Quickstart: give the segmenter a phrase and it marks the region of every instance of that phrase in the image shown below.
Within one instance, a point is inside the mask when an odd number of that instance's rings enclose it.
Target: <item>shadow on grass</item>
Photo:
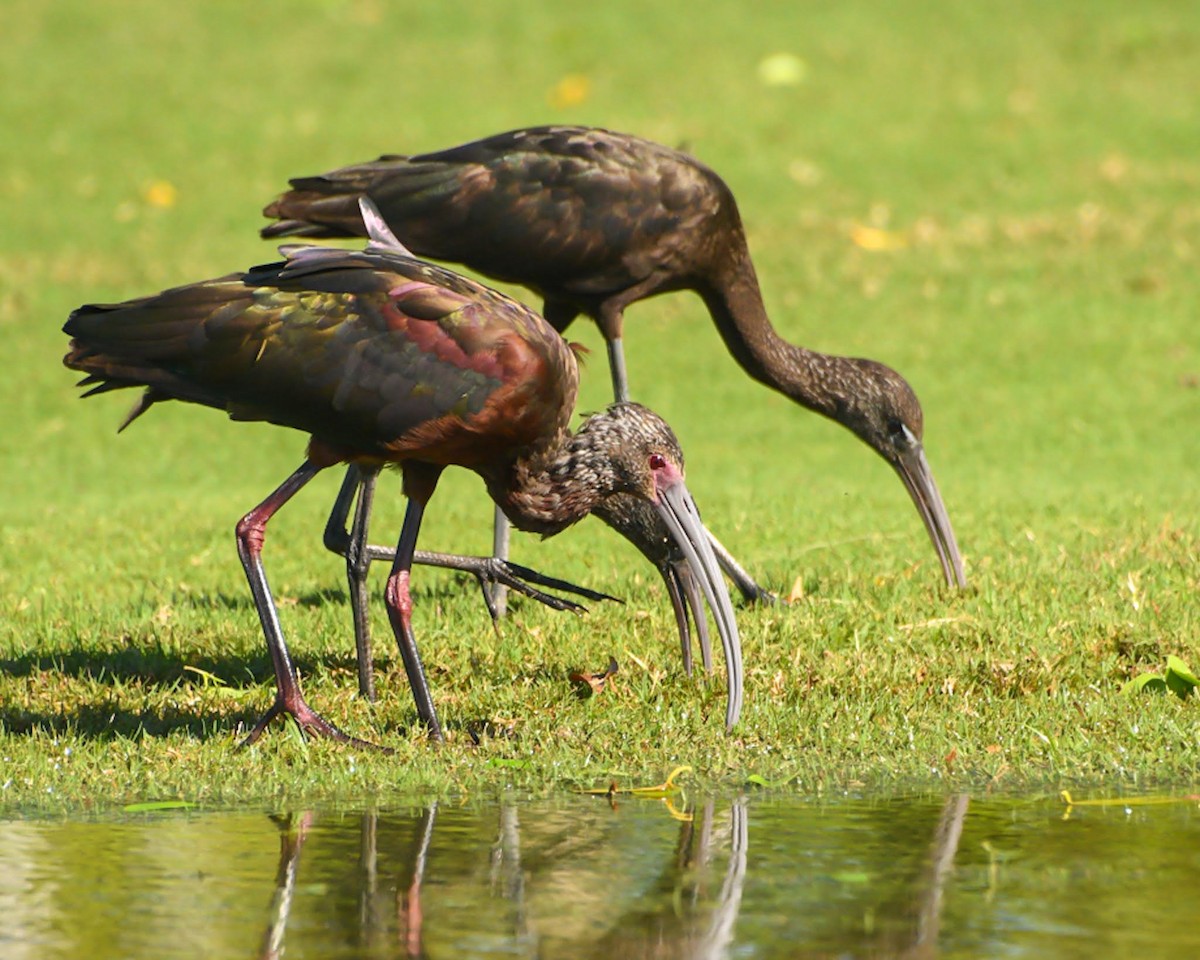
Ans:
[[[253,597],[248,593],[218,593],[187,594],[177,599],[174,605],[203,611],[224,610],[239,610],[254,609]],[[333,604],[347,607],[348,614],[349,595],[346,589],[323,588],[295,595],[288,594],[278,598],[276,603],[285,606],[295,605],[306,608],[318,608]]]
[[[211,674],[224,687],[243,689],[267,684],[273,680],[274,674],[267,650],[249,656],[231,655],[209,655],[197,650],[182,650],[156,642],[139,642],[120,649],[83,649],[76,647],[42,650],[0,659],[0,674],[12,677],[29,677],[52,672],[70,678],[103,682],[137,682],[143,687],[175,688],[182,685],[202,686],[211,682],[203,674]],[[343,673],[352,677],[356,670],[353,650],[344,654],[310,655],[293,655],[293,661],[302,677],[322,673]],[[385,668],[386,664],[377,664],[377,669]]]
[[[235,746],[274,702],[274,677],[269,658],[264,654],[251,657],[187,657],[158,645],[144,646],[112,651],[58,650],[0,659],[0,673],[10,677],[35,677],[49,673],[106,684],[110,689],[93,691],[89,700],[68,699],[57,693],[52,704],[29,706],[0,702],[0,730],[19,737],[36,734],[103,742],[169,737],[175,733],[206,741],[227,740]],[[344,728],[347,732],[370,740],[388,736],[407,736],[417,721],[403,671],[386,661],[376,660],[376,675],[381,697],[401,703],[412,720],[383,730]],[[354,657],[350,654],[294,660],[303,682],[307,679],[336,673],[347,691],[356,689]],[[454,718],[442,723],[447,731],[462,730],[478,743],[480,729],[490,729],[493,722],[485,718]],[[224,681],[218,686],[237,700],[214,703],[209,687],[213,682],[186,667],[198,668]],[[280,736],[286,729],[282,720],[276,720],[269,729]],[[323,712],[320,694],[308,702],[319,712]],[[145,701],[143,706],[130,706],[129,699]],[[194,697],[202,702],[187,704]]]
[[[10,707],[0,708],[0,724],[9,734],[22,735],[39,734],[102,741],[148,737],[164,737],[177,733],[184,733],[197,739],[208,740],[227,738],[234,742],[241,732],[250,728],[270,705],[270,694],[263,697],[262,710],[255,712],[255,708],[248,708],[231,714],[208,709],[190,709],[168,704],[161,707],[133,710],[106,703],[82,704],[54,713]]]
[[[201,639],[183,641],[179,624],[157,628],[148,623],[129,634],[62,642],[0,657],[0,678],[27,678],[26,684],[55,684],[59,678],[101,684],[112,689],[92,692],[90,702],[57,691],[51,704],[26,706],[0,702],[0,728],[16,735],[44,734],[100,741],[166,737],[179,732],[198,739],[239,741],[273,703],[274,672],[259,629],[250,630],[246,646],[259,642],[260,650],[244,651],[241,639],[220,638],[221,651],[206,650]],[[356,664],[346,591],[323,589],[289,598],[281,613],[301,682],[318,677],[355,689]],[[346,608],[345,653],[296,652],[287,621],[287,605],[319,607],[333,602]],[[245,594],[216,592],[175,598],[176,611],[188,607],[200,612],[252,610],[252,599]],[[472,577],[439,578],[417,594],[418,605],[460,600],[464,588],[478,590]],[[405,676],[393,659],[375,658],[375,669],[383,697],[398,697],[411,707]],[[477,742],[481,735],[500,736],[487,718],[458,718],[444,724],[448,730],[461,729]],[[542,664],[522,672],[528,680],[566,683],[566,672],[561,665]],[[236,697],[236,703],[214,703],[210,692],[214,686]],[[513,663],[498,666],[495,682],[512,679]],[[394,642],[389,630],[376,637],[377,650]],[[522,606],[539,607],[538,602],[514,595],[516,613]],[[390,731],[405,735],[417,720]],[[143,706],[129,706],[129,699],[144,701]],[[187,705],[194,695],[205,702]],[[482,602],[478,614],[486,620]],[[271,729],[284,729],[278,720]]]
[[[0,728],[7,734],[18,736],[38,735],[101,742],[166,738],[179,733],[204,742],[226,741],[235,748],[272,705],[273,693],[265,689],[260,695],[249,696],[235,708],[225,711],[208,704],[190,707],[170,702],[138,709],[120,705],[110,700],[77,704],[54,711],[25,709],[14,705],[0,706]],[[510,721],[499,722],[485,717],[462,717],[442,721],[446,732],[460,731],[478,745],[482,737],[511,739],[515,736]],[[408,737],[419,724],[409,699],[411,719],[400,724],[381,726],[353,724],[341,727],[346,733],[386,747],[385,738]],[[263,736],[287,736],[285,721],[276,717]],[[310,700],[310,705],[322,713],[319,701]]]
[[[160,709],[133,710],[103,703],[81,704],[72,710],[54,714],[11,707],[0,708],[0,727],[8,734],[19,736],[40,735],[106,743],[121,740],[159,739],[181,734],[206,742],[225,741],[235,749],[271,705],[272,695],[265,692],[261,699],[229,713],[201,708],[192,710],[166,704]],[[477,745],[484,739],[518,739],[510,722],[477,717],[443,720],[443,728],[447,733],[458,732]],[[344,732],[386,748],[389,738],[407,738],[418,725],[414,707],[412,719],[398,725],[342,726]],[[264,733],[259,745],[289,734],[284,720],[276,718]],[[313,702],[312,706],[320,711],[320,704]]]
[[[478,601],[481,612],[485,610],[479,583],[473,575],[458,573],[451,576],[441,576],[432,581],[420,578],[412,585],[413,604],[460,600],[464,593]],[[176,599],[175,605],[205,611],[255,609],[250,593],[219,593],[187,594]],[[350,621],[348,589],[328,587],[299,594],[285,594],[277,598],[277,603],[285,608],[293,605],[305,608],[319,608],[329,605],[346,607],[347,625]],[[383,607],[387,565],[377,564],[382,572],[379,577],[372,576],[368,586],[370,604]],[[510,594],[510,603],[541,605],[513,590]]]
[[[207,741],[228,740],[231,747],[237,746],[272,704],[272,694],[265,694],[235,711],[227,712],[204,708],[189,709],[173,705],[136,710],[105,703],[80,704],[72,709],[52,714],[44,711],[33,711],[12,707],[0,708],[0,725],[6,733],[18,736],[37,734],[99,742],[164,738],[181,733],[198,740]],[[418,721],[414,720],[399,727],[363,729],[344,727],[345,732],[368,740],[388,736],[406,736]],[[447,731],[461,727],[468,731],[490,721],[463,721],[444,724]],[[288,734],[284,720],[276,718],[263,736]]]

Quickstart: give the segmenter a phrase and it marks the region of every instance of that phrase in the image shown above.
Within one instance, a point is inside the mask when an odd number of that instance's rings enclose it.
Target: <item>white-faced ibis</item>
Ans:
[[[65,364],[88,375],[80,385],[94,385],[87,395],[123,387],[145,387],[134,416],[159,400],[180,399],[224,410],[234,419],[266,421],[310,433],[306,460],[281,485],[236,525],[238,550],[264,631],[278,687],[274,703],[245,739],[253,743],[273,717],[286,712],[311,734],[351,740],[312,709],[302,695],[260,557],[270,518],[324,467],[347,461],[371,471],[382,465],[398,465],[409,501],[384,599],[421,717],[435,739],[442,733],[413,636],[409,580],[421,518],[443,468],[459,464],[480,474],[490,495],[518,528],[550,536],[579,520],[611,494],[629,494],[650,501],[701,582],[725,650],[728,678],[727,727],[736,723],[743,695],[740,646],[729,596],[684,479],[677,442],[666,423],[642,406],[622,402],[587,420],[573,437],[567,428],[579,382],[574,352],[549,324],[521,304],[446,269],[373,247],[364,253],[302,246],[284,250],[288,260],[115,305],[88,305],[73,312],[64,329],[73,339]]]
[[[263,228],[263,236],[349,237],[366,235],[357,198],[369,196],[402,243],[419,255],[463,264],[490,277],[525,285],[543,297],[545,318],[561,332],[581,313],[595,319],[607,343],[615,397],[629,398],[621,340],[624,311],[632,303],[660,293],[688,288],[701,296],[730,353],[752,378],[850,429],[897,471],[917,508],[935,548],[948,585],[965,586],[965,575],[953,529],[923,451],[923,414],[915,393],[899,373],[875,361],[819,353],[785,342],[773,328],[765,309],[734,195],[718,174],[688,155],[641,138],[594,128],[561,126],[514,130],[438,152],[410,156],[390,155],[322,175],[293,179],[292,189],[265,208],[264,215],[278,221]],[[725,565],[746,596],[756,596],[757,585]]]

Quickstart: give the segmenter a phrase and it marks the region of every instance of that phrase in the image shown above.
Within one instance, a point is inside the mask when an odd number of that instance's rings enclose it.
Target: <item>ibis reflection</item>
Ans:
[[[274,819],[279,830],[279,861],[260,958],[322,953],[322,943],[374,957],[463,956],[497,951],[515,956],[723,958],[735,951],[750,851],[750,804],[740,797],[723,803],[708,800],[683,811],[659,804],[627,804],[614,811],[600,799],[562,816],[530,815],[531,808],[508,804],[477,811],[442,803],[406,812],[365,812],[346,816],[308,811]],[[966,795],[946,798],[928,847],[900,901],[874,907],[888,918],[873,934],[845,943],[859,955],[885,957],[936,957],[943,888],[952,867],[968,805]]]

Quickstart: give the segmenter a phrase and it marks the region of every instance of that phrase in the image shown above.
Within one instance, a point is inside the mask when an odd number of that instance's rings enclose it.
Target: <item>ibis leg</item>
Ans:
[[[620,336],[606,338],[606,343],[615,402],[629,402],[629,396],[628,381],[622,341]]]
[[[367,536],[378,469],[364,470],[352,464],[348,469],[328,519],[324,534],[324,543],[327,549],[344,557],[354,624],[359,690],[360,696],[374,703],[375,693],[367,579],[371,561],[378,559],[392,560],[394,550],[370,545]],[[347,520],[357,492],[358,496],[352,529],[347,530]]]
[[[371,560],[367,535],[378,473],[376,469],[361,471],[362,479],[355,511],[354,522],[346,555],[347,577],[354,625],[360,695],[374,703],[375,695],[369,604],[368,574]]]
[[[485,589],[490,584],[501,584],[556,610],[565,610],[578,613],[586,612],[586,607],[571,600],[543,592],[533,585],[575,594],[589,600],[622,602],[616,597],[540,573],[530,568],[493,557],[478,557],[416,550],[413,563],[471,573]]]
[[[497,505],[494,510],[493,545],[493,556],[501,562],[508,561],[510,547],[511,527],[507,517]],[[494,583],[490,589],[484,586],[485,594],[490,601],[488,607],[494,621],[505,616],[507,604],[507,587],[501,583]]]
[[[413,875],[407,893],[396,897],[398,918],[408,956],[414,958],[426,956],[423,946],[423,911],[421,901],[421,891],[437,813],[436,800],[426,811],[422,819],[421,832],[414,858]]]
[[[280,959],[285,953],[285,938],[296,888],[300,853],[314,822],[315,816],[311,810],[298,815],[275,819],[280,831],[280,850],[276,875],[275,888],[270,907],[270,922],[264,935],[258,957]]]
[[[304,700],[297,675],[284,637],[261,557],[266,525],[276,512],[322,469],[307,459],[288,479],[260,504],[242,518],[236,529],[238,551],[262,625],[276,679],[276,695],[274,703],[243,741],[242,746],[254,743],[273,719],[282,713],[292,715],[304,732],[364,747],[372,747],[376,745],[349,736],[318,715]]]
[[[416,644],[411,622],[412,604],[409,585],[417,537],[425,505],[425,498],[411,493],[392,569],[386,587],[385,600],[389,616],[413,694],[419,719],[428,727],[432,739],[439,741],[444,739]]]
[[[502,585],[557,610],[586,611],[581,604],[537,590],[539,586],[574,594],[595,601],[617,599],[610,595],[542,574],[530,568],[495,557],[480,557],[416,550],[413,563],[470,573],[477,578],[492,616],[496,620],[489,587]],[[347,529],[347,522],[360,480],[359,468],[351,466],[348,470],[327,522],[324,535],[324,546],[342,557],[358,556],[353,567],[362,571],[350,585],[353,599],[363,583],[355,603],[356,644],[362,661],[364,651],[370,651],[369,623],[366,616],[367,594],[364,582],[370,563],[377,560],[394,561],[395,549],[366,543],[373,491],[359,498],[359,509],[355,517],[356,525],[361,526],[361,536]],[[360,665],[360,692],[366,695]],[[373,483],[377,476],[361,478],[364,484]],[[352,565],[348,561],[348,575],[353,577],[350,571]],[[504,516],[497,508],[497,516]]]
[[[368,576],[371,560],[367,535],[379,469],[360,470],[361,480],[352,529],[346,553],[347,578],[354,625],[360,695],[370,702],[375,700],[371,631],[370,625]]]

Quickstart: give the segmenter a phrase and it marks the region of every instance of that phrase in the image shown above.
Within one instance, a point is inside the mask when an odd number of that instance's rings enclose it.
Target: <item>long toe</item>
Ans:
[[[394,750],[347,734],[312,710],[305,701],[301,701],[290,709],[285,708],[294,718],[304,732],[310,736],[327,738],[356,747],[391,754]]]
[[[610,601],[622,603],[621,599],[605,593],[581,586],[558,578],[550,577],[528,567],[509,561],[503,561],[493,558],[493,574],[498,580],[521,590],[521,584],[512,582],[517,578],[521,581],[578,595],[593,601]]]
[[[249,747],[257,741],[270,723],[277,716],[285,709],[281,699],[277,698],[269,709],[257,722],[250,732],[240,743],[238,749],[243,749]]]
[[[777,594],[766,589],[756,585],[756,591],[749,593],[744,593],[743,597],[747,604],[775,605],[779,599]]]
[[[314,737],[331,739],[358,748],[390,754],[395,752],[391,749],[347,734],[313,710],[303,698],[297,697],[290,704],[282,697],[278,697],[272,705],[241,743],[238,748],[248,747],[258,740],[263,732],[276,717],[285,714],[292,716],[305,734]]]

